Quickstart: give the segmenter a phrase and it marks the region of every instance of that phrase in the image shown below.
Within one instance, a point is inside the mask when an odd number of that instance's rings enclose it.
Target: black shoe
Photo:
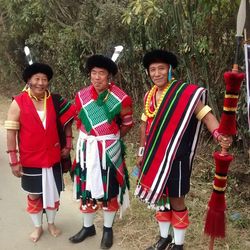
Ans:
[[[77,243],[81,242],[87,238],[87,237],[96,235],[96,233],[95,226],[93,225],[90,227],[85,227],[83,226],[81,230],[78,233],[68,239],[73,243]]]
[[[112,227],[110,228],[108,228],[104,226],[103,229],[103,234],[100,247],[102,248],[100,249],[108,249],[112,247],[113,243],[113,232]]]
[[[184,250],[183,245],[180,245],[172,244],[166,249],[169,250],[183,250],[183,248]]]
[[[152,246],[146,249],[147,250],[165,250],[168,245],[172,242],[172,236],[170,235],[169,234],[167,238],[160,237],[160,239]]]

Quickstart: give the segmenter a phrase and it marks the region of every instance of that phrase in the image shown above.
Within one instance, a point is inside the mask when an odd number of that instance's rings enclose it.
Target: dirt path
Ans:
[[[39,241],[35,244],[30,241],[28,237],[33,228],[31,220],[25,210],[26,208],[26,194],[21,189],[20,184],[20,180],[12,175],[8,162],[8,157],[6,153],[6,133],[3,127],[3,122],[6,118],[6,113],[11,100],[8,99],[2,96],[0,103],[0,159],[1,167],[0,181],[1,185],[0,192],[0,249],[3,250],[23,249],[28,250],[34,249],[43,250],[87,249],[92,250],[99,249],[102,233],[102,219],[101,212],[97,216],[96,221],[97,235],[88,239],[82,243],[76,244],[71,244],[68,240],[69,237],[80,229],[82,225],[82,219],[78,207],[78,203],[72,199],[72,194],[71,181],[67,177],[66,180],[66,188],[61,197],[61,206],[56,219],[56,225],[63,231],[59,238],[52,238],[47,231],[47,224],[44,217],[44,233]],[[120,245],[118,233],[114,235],[114,244],[111,250],[125,249]]]

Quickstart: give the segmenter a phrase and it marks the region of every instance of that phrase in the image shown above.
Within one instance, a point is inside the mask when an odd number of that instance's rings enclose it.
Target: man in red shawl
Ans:
[[[186,230],[189,224],[188,210],[185,204],[185,197],[189,191],[190,187],[190,178],[193,160],[202,122],[204,123],[215,139],[218,142],[225,148],[229,147],[232,140],[219,134],[217,130],[219,123],[211,112],[211,108],[206,104],[206,92],[204,88],[191,84],[175,80],[172,76],[172,70],[176,68],[178,64],[177,58],[173,53],[163,50],[154,50],[144,54],[143,63],[149,77],[153,83],[153,87],[146,93],[144,101],[144,111],[142,115],[140,147],[139,149],[137,162],[141,169],[137,187],[135,193],[139,198],[157,210],[156,215],[160,230],[160,239],[152,246],[146,250],[158,249],[156,250],[170,249],[181,250],[183,247]],[[169,233],[170,224],[172,225],[174,233],[174,240]]]

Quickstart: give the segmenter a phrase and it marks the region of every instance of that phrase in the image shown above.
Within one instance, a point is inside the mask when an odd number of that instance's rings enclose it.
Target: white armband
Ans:
[[[205,106],[200,110],[196,116],[196,117],[198,120],[202,120],[211,110],[211,108],[207,105]]]
[[[139,157],[143,156],[145,148],[146,147],[139,147],[138,154]]]
[[[143,113],[142,112],[141,119],[142,121],[146,122],[148,117]]]
[[[20,123],[16,121],[6,120],[4,124],[5,129],[10,130],[19,130],[20,128]]]

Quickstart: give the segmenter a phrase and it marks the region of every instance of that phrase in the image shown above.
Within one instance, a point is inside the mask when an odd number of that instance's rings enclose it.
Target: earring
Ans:
[[[168,81],[169,83],[172,79],[172,66],[170,65],[168,73]]]

